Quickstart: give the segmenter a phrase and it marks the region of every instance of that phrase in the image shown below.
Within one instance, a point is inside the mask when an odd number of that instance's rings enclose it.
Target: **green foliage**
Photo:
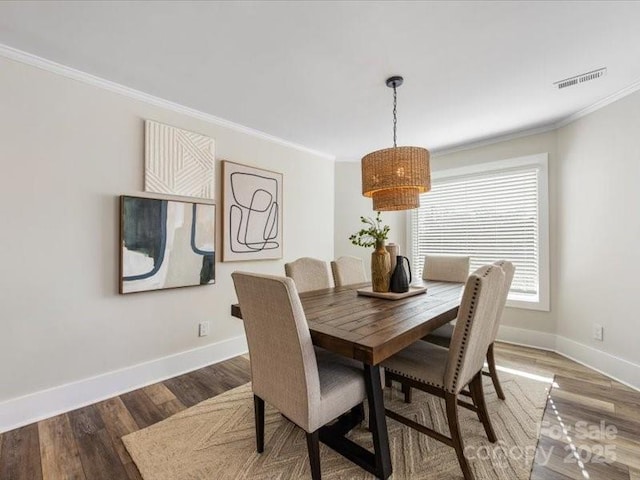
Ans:
[[[361,222],[367,226],[348,238],[354,246],[370,247],[375,246],[376,242],[383,241],[387,239],[390,228],[388,225],[381,226],[382,221],[380,212],[377,212],[376,218],[374,219],[370,217],[360,217]]]

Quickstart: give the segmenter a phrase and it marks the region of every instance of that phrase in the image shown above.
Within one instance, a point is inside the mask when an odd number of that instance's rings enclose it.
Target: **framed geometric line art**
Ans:
[[[215,205],[208,204],[127,196],[120,196],[121,218],[120,253],[120,294],[137,292],[210,284],[215,283]]]
[[[226,161],[222,161],[223,190],[222,194],[223,222],[222,261],[266,260],[283,258],[283,230],[282,226],[283,196],[283,174]]]
[[[145,120],[145,191],[151,192],[210,199],[214,200],[215,190],[215,183],[214,140],[210,137],[149,120]]]

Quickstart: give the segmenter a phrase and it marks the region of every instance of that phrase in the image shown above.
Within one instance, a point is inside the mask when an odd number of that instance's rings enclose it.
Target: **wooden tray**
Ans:
[[[383,292],[373,292],[372,287],[368,287],[361,289],[357,290],[358,295],[365,296],[387,299],[393,300],[397,300],[425,293],[427,292],[427,287],[410,286],[408,291],[403,293]]]

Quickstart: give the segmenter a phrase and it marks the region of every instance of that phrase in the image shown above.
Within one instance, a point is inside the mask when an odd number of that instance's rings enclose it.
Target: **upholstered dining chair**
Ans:
[[[456,452],[465,480],[473,480],[473,475],[464,453],[464,447],[458,417],[458,408],[459,404],[476,412],[483,425],[488,438],[493,443],[497,441],[486,407],[482,383],[482,370],[487,349],[490,343],[499,303],[499,295],[503,287],[505,275],[500,267],[489,265],[480,268],[468,277],[460,305],[457,322],[449,349],[423,341],[416,342],[383,362],[386,376],[428,393],[444,398],[450,437],[444,435],[388,409],[385,415],[454,448]],[[468,385],[474,402],[471,404],[459,399],[459,394]]]
[[[308,257],[303,257],[284,265],[286,276],[294,280],[297,290],[300,293],[308,291],[329,288],[333,287],[332,279],[327,262],[321,260]]]
[[[454,282],[462,283],[466,281],[469,274],[470,260],[470,256],[446,255],[438,255],[426,254],[424,261],[423,274],[422,276],[424,280],[428,280]]]
[[[483,374],[491,377],[498,398],[502,400],[506,398],[499,380],[495,361],[494,346],[504,309],[515,272],[515,266],[510,261],[500,260],[493,264],[503,269],[505,276],[505,281],[500,295],[499,302],[496,314],[497,316],[491,336],[492,340],[488,348],[486,356],[488,368],[488,372],[483,370]],[[451,324],[448,324],[436,330],[424,338],[425,340],[435,344],[448,347],[451,341],[454,329]],[[405,388],[405,395],[409,400],[410,392],[408,396]]]
[[[366,395],[363,370],[357,363],[322,349],[314,349],[305,315],[293,280],[289,278],[234,272],[232,276],[243,317],[250,355],[252,385],[254,400],[257,452],[262,453],[264,449],[264,417],[265,401],[272,405],[288,419],[305,431],[313,480],[321,479],[319,444],[319,429],[348,411],[364,413],[362,403]]]
[[[427,254],[424,261],[423,276],[423,280],[445,281],[449,282],[464,283],[469,275],[470,261],[470,256],[444,255],[433,255]],[[433,331],[424,339],[443,346],[448,346],[449,342],[445,339],[450,339],[454,328],[452,323],[448,323]],[[442,338],[446,340],[439,340]]]
[[[347,285],[362,283],[367,281],[363,260],[357,257],[347,256],[343,256],[331,262],[331,267],[335,284],[337,287]]]
[[[470,257],[457,255],[440,255],[429,254],[425,255],[422,277],[425,280],[461,283],[465,283],[469,274],[470,262]],[[437,344],[441,336],[450,338],[453,331],[453,323],[448,323],[430,333],[429,337],[423,338]],[[403,385],[403,391],[406,401],[410,403],[411,393],[410,387]],[[387,387],[391,387],[392,381],[390,377],[386,377],[386,383]],[[442,340],[442,346],[448,346],[448,342]]]

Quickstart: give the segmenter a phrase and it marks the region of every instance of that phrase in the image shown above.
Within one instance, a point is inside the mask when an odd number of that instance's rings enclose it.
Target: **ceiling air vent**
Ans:
[[[564,79],[553,83],[559,89],[570,87],[576,85],[599,78],[605,75],[607,71],[606,67]]]

